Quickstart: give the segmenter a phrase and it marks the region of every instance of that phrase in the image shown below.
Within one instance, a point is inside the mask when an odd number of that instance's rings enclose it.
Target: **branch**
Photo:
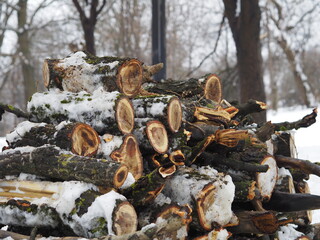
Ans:
[[[0,102],[0,122],[2,119],[2,113],[3,115],[5,111],[8,112],[12,113],[18,117],[21,118],[19,117],[25,118],[29,120],[31,116],[29,113],[25,112],[20,109],[8,104],[4,104]]]
[[[223,15],[220,25],[217,38],[213,51],[209,53],[209,54],[204,57],[197,67],[190,71],[186,76],[187,77],[188,77],[194,72],[199,69],[202,65],[209,57],[215,53],[217,48],[220,37],[221,36],[222,28],[224,24],[225,19],[225,15]]]
[[[83,10],[80,5],[78,1],[79,0],[72,0],[74,4],[80,15],[80,19],[87,19],[87,18],[84,11]]]
[[[103,0],[103,2],[99,9],[97,11],[97,17],[99,15],[105,6],[106,4],[106,0]],[[112,4],[113,6],[114,1]]]
[[[275,131],[285,131],[289,130],[296,129],[296,130],[303,127],[305,128],[310,126],[316,122],[317,112],[317,108],[316,108],[314,109],[313,109],[312,113],[305,116],[301,119],[294,122],[289,122],[273,123],[274,128],[275,126]]]
[[[28,25],[31,26],[33,23],[34,18],[40,10],[47,7],[52,4],[52,3],[56,1],[57,0],[52,0],[47,3],[46,1],[44,1],[34,10],[34,11],[31,17]]]
[[[307,160],[298,159],[294,158],[277,155],[276,154],[275,158],[279,167],[283,167],[299,169],[301,171],[307,174],[313,174],[319,176],[320,176],[320,165],[317,163],[313,163]]]

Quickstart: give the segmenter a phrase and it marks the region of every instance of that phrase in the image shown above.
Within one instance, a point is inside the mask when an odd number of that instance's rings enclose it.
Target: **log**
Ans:
[[[269,201],[269,202],[264,203],[265,210],[266,209],[282,212],[287,212],[302,211],[319,209],[320,207],[320,196],[316,195],[309,194],[295,193],[288,193],[277,191],[275,191]]]
[[[179,97],[184,98],[196,97],[198,99],[204,97],[211,100],[215,101],[216,103],[220,103],[222,94],[222,90],[221,83],[219,77],[213,74],[211,74],[198,79],[192,78],[187,80],[179,81],[166,81],[162,83],[154,83],[148,84],[143,86],[145,90],[155,93],[162,94],[173,94]]]
[[[163,189],[167,181],[176,171],[176,167],[177,166],[173,165],[168,167],[160,167],[156,169],[147,175],[143,176],[128,188],[121,193],[124,194],[136,208],[142,207],[151,203]]]
[[[90,240],[127,240],[131,239],[144,240],[154,239],[165,240],[168,234],[176,232],[180,229],[185,226],[185,220],[181,216],[175,215],[171,215],[169,218],[162,221],[160,221],[155,224],[150,224],[146,226],[139,231],[129,234],[125,234],[120,236],[112,235],[103,236],[96,238],[90,238]],[[21,240],[20,236],[24,239],[29,238],[28,236],[0,230],[0,237],[11,237],[15,240]],[[56,237],[52,240],[89,240],[89,239],[81,237]],[[44,238],[41,236],[34,239],[40,240]]]
[[[132,233],[137,230],[137,216],[135,210],[125,197],[113,191],[103,194],[99,193],[94,185],[86,186],[89,184],[78,182],[58,182],[49,184],[46,182],[41,192],[51,192],[51,196],[30,196],[29,201],[12,199],[5,202],[2,200],[0,204],[0,210],[2,218],[0,220],[1,223],[10,225],[36,227],[40,228],[47,227],[64,229],[71,229],[75,235],[85,237],[98,237],[110,234],[120,235]],[[20,189],[25,189],[31,185],[26,182],[18,183]],[[38,185],[44,184],[39,181]]]
[[[132,103],[134,107],[135,111],[135,118],[148,118],[158,120],[164,124],[170,132],[174,133],[178,131],[181,125],[182,121],[182,109],[180,101],[176,96],[168,95],[151,95],[147,96],[138,96],[132,99]]]
[[[14,131],[6,135],[6,139],[10,148],[13,148],[27,146],[38,147],[47,144],[55,145],[61,148],[71,152],[77,155],[86,156],[95,156],[98,150],[100,142],[100,139],[96,131],[88,125],[83,123],[68,123],[64,122],[60,125],[56,126],[50,124],[36,123],[32,123],[28,121],[25,121],[19,124],[18,124]]]
[[[143,171],[143,161],[142,157],[137,140],[134,135],[130,134],[123,136],[116,136],[108,134],[104,134],[101,138],[101,145],[97,157],[105,159],[111,159],[127,166],[129,171],[135,179],[141,178]]]
[[[200,228],[203,230],[210,231],[215,227],[227,226],[233,219],[233,213],[231,209],[231,204],[234,197],[234,184],[233,184],[230,176],[225,176],[222,174],[218,174],[213,168],[202,168],[197,170],[195,169],[184,167],[180,167],[174,176],[166,182],[166,184],[163,190],[163,194],[181,205],[188,204],[194,209],[193,219],[193,227]]]
[[[88,124],[93,128],[101,135],[106,133],[113,134],[126,134],[131,133],[134,127],[134,112],[133,107],[129,99],[117,92],[108,93],[99,89],[92,94],[83,91],[78,93],[64,92],[53,90],[47,92],[34,94],[28,104],[27,108],[31,115],[30,121],[35,122],[44,122],[56,125],[63,121],[80,122]]]
[[[46,59],[42,66],[44,85],[49,89],[55,87],[65,91],[76,92],[86,91],[92,93],[97,89],[101,87],[110,92],[115,91],[119,91],[123,93],[127,96],[132,97],[138,94],[140,90],[143,78],[143,74],[142,63],[136,59],[112,57],[98,57],[79,51],[63,59]]]
[[[120,164],[112,160],[100,159],[73,155],[69,152],[64,152],[53,146],[43,146],[45,147],[33,148],[19,148],[2,152],[0,156],[0,178],[3,178],[7,175],[18,175],[21,173],[27,173],[36,175],[51,179],[70,180],[76,180],[83,181],[105,187],[113,187],[117,188],[121,187],[126,179],[128,172],[128,168],[126,165]]]
[[[241,171],[245,171],[246,173],[250,173],[263,172],[267,172],[269,168],[269,166],[267,165],[254,163],[250,163],[242,161],[239,154],[229,154],[228,156],[221,154],[217,153],[203,152],[199,157],[197,161],[196,162],[200,165],[208,165],[213,166],[223,172],[227,172],[228,168],[231,168],[232,170]],[[250,178],[250,175],[247,176]]]
[[[147,153],[149,155],[155,152],[162,154],[167,152],[169,147],[169,143],[168,136],[165,126],[159,121],[155,120],[151,120],[149,121],[137,122],[137,128],[134,129],[133,133],[136,137],[139,143],[140,148],[142,152],[142,154]]]

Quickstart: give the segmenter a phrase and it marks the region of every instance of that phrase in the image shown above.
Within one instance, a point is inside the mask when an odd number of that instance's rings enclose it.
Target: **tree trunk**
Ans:
[[[17,13],[18,21],[18,40],[19,48],[18,52],[22,54],[21,58],[22,70],[22,75],[25,92],[25,101],[26,103],[35,91],[36,93],[36,85],[35,78],[34,69],[32,65],[32,60],[30,51],[31,47],[27,23],[27,8],[28,0],[19,0],[17,4],[19,9]]]
[[[251,1],[241,0],[241,3],[233,0],[223,0],[225,7],[225,14],[228,19],[237,51],[237,58],[240,80],[240,101],[245,102],[252,98],[266,103],[266,97],[264,89],[262,69],[261,44],[260,41],[260,25],[261,13],[258,0]],[[255,117],[257,122],[261,122],[266,120],[266,112]],[[241,4],[241,8],[240,15],[236,17],[237,4]]]

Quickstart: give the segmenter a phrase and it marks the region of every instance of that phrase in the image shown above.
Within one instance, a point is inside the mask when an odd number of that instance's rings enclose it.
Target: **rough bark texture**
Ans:
[[[211,74],[212,75],[207,75],[198,79],[192,78],[187,80],[181,81],[167,81],[163,83],[152,83],[144,86],[144,89],[150,92],[155,93],[162,94],[164,93],[169,94],[173,94],[179,97],[184,98],[190,98],[199,99],[203,97],[214,101],[220,103],[222,95],[222,91],[221,82],[217,75]]]
[[[106,187],[113,187],[117,188],[122,186],[128,174],[128,167],[110,160],[92,158],[73,155],[69,153],[64,153],[52,146],[46,146],[37,148],[26,153],[21,153],[18,149],[12,153],[4,153],[0,155],[0,175],[2,178],[8,175],[18,175],[21,173],[27,173],[45,177],[51,179],[78,180]]]
[[[228,19],[237,51],[237,58],[240,80],[240,101],[245,102],[250,99],[254,99],[265,102],[266,98],[263,81],[262,68],[261,46],[260,39],[260,25],[261,13],[258,0],[250,1],[241,0],[241,3],[233,0],[224,0],[225,14]],[[265,113],[256,118],[258,122],[265,121],[266,117]],[[241,4],[240,16],[236,16],[237,4]]]

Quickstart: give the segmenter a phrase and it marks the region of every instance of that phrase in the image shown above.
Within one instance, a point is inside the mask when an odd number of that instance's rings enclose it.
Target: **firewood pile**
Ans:
[[[137,59],[92,56],[83,52],[77,52],[63,59],[46,59],[43,65],[43,79],[48,91],[35,93],[28,103],[27,113],[12,106],[0,103],[0,113],[9,112],[25,119],[6,138],[8,145],[0,155],[0,224],[9,226],[7,231],[1,230],[0,237],[39,239],[43,236],[57,236],[53,239],[213,239],[319,239],[318,227],[311,224],[311,210],[320,208],[320,197],[310,194],[306,180],[313,174],[320,176],[320,166],[314,163],[296,158],[293,139],[289,130],[310,126],[316,121],[317,109],[295,122],[272,123],[255,123],[249,115],[266,110],[266,104],[252,99],[245,104],[230,103],[222,98],[221,81],[215,74],[209,74],[198,79],[193,78],[183,81],[166,81],[158,83],[152,81],[152,76],[161,69],[162,65],[146,66]]]

